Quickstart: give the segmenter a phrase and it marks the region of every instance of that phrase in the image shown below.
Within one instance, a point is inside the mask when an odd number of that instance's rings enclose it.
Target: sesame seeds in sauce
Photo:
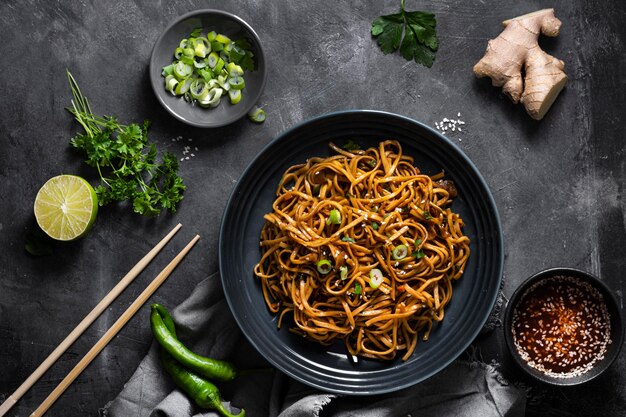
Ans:
[[[567,276],[556,276],[536,283],[528,289],[513,312],[512,329],[514,343],[519,356],[533,368],[549,376],[559,378],[568,378],[581,375],[588,371],[599,361],[603,359],[611,340],[610,317],[602,294],[588,283],[582,280]]]

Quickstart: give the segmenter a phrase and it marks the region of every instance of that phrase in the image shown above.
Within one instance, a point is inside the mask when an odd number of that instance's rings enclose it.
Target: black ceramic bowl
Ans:
[[[606,371],[619,354],[623,339],[623,323],[618,303],[612,291],[600,280],[591,274],[575,269],[562,267],[544,270],[530,277],[516,290],[509,301],[505,314],[504,329],[507,346],[514,360],[525,373],[538,380],[551,385],[566,386],[581,384],[594,378]],[[607,345],[603,340],[609,339]]]
[[[421,382],[443,369],[462,353],[478,334],[487,319],[496,299],[501,280],[503,264],[503,243],[500,222],[493,198],[484,180],[475,166],[456,145],[433,129],[409,118],[379,111],[353,110],[324,115],[304,122],[286,131],[271,142],[253,161],[239,179],[226,207],[220,231],[219,260],[222,283],[229,306],[239,326],[252,345],[271,363],[289,376],[316,388],[342,394],[367,395],[394,391]],[[411,357],[402,362],[400,355],[393,361],[383,361],[360,359],[355,364],[349,359],[341,340],[330,346],[323,346],[291,333],[285,324],[281,330],[277,329],[278,316],[270,312],[265,304],[259,280],[254,276],[253,269],[260,258],[259,238],[265,214],[271,212],[277,186],[285,170],[295,164],[304,163],[309,157],[330,155],[329,142],[342,146],[349,140],[355,141],[363,148],[371,147],[386,139],[397,139],[403,147],[403,153],[414,157],[415,165],[430,176],[444,169],[446,178],[453,180],[458,190],[458,196],[450,208],[463,218],[465,225],[463,231],[470,239],[470,256],[463,276],[454,284],[451,303],[446,307],[444,320],[435,325],[428,341],[420,341]]]
[[[242,19],[228,12],[218,10],[206,9],[191,12],[179,17],[165,29],[155,44],[152,52],[149,71],[150,81],[154,92],[158,100],[168,112],[181,121],[193,126],[205,128],[220,127],[231,123],[245,116],[257,102],[264,88],[266,77],[265,57],[259,37],[249,24]],[[250,42],[254,55],[255,71],[246,71],[244,75],[245,87],[242,91],[241,101],[235,105],[231,105],[227,95],[223,97],[220,104],[214,108],[206,109],[196,104],[192,105],[179,96],[175,96],[164,89],[164,78],[161,74],[163,67],[172,63],[175,50],[183,38],[188,38],[191,32],[197,28],[202,28],[204,34],[212,30],[227,36],[233,40],[245,38]]]

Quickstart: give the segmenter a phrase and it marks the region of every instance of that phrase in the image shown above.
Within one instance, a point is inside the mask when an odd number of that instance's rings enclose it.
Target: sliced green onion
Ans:
[[[189,89],[192,83],[192,79],[186,79],[179,82],[176,86],[175,91],[176,95],[182,95],[186,93]]]
[[[324,275],[329,273],[332,269],[332,265],[330,261],[325,259],[321,260],[316,263],[317,270],[319,273]]]
[[[173,94],[175,94],[175,87],[176,87],[178,83],[177,79],[173,76],[172,75],[168,75],[165,79],[165,86],[166,90]]]
[[[188,65],[193,66],[195,61],[193,57],[182,56],[180,60],[181,61]]]
[[[192,74],[193,70],[193,67],[181,61],[179,61],[175,64],[174,68],[174,72],[173,70],[174,75],[177,79],[181,80],[188,77]]]
[[[218,62],[219,58],[218,54],[215,52],[211,52],[208,57],[208,64],[210,68],[214,69],[216,66]]]
[[[377,231],[379,227],[378,223],[374,222],[371,225],[372,229],[376,231],[376,229]]]
[[[332,209],[328,218],[326,222],[327,225],[334,224],[340,224],[341,222],[341,213],[336,209]]]
[[[392,255],[395,260],[400,260],[405,258],[408,254],[408,248],[405,244],[400,244],[393,248]]]
[[[203,101],[207,97],[209,93],[209,89],[207,83],[202,79],[195,79],[190,86],[190,92],[192,97],[201,101]]]
[[[197,38],[194,43],[194,50],[195,56],[202,58],[205,58],[211,51],[211,46],[209,42],[206,38]]]
[[[234,105],[239,103],[241,99],[242,95],[241,90],[230,89],[228,92],[231,104],[233,104]]]
[[[212,107],[216,107],[220,102],[221,97],[223,93],[223,89],[215,87],[209,91],[209,93],[207,97],[209,106]]]
[[[377,268],[375,268],[370,271],[370,279],[369,286],[375,289],[377,288],[383,283],[384,279],[383,274],[381,270]]]
[[[424,258],[425,254],[421,249],[416,251],[415,251],[410,255],[417,258],[418,259]]]
[[[197,71],[200,76],[207,82],[208,82],[213,79],[213,74],[211,70],[206,68],[202,68],[204,69],[200,69]]]
[[[226,36],[221,34],[217,34],[215,38],[216,41],[225,45],[228,44],[230,44],[231,40]]]
[[[362,291],[362,288],[360,284],[358,283],[355,284],[355,289],[354,293],[357,295],[360,295]]]
[[[354,239],[350,237],[344,236],[341,240],[344,242],[353,243],[356,241]]]
[[[162,68],[162,75],[165,79],[165,89],[175,95],[184,96],[185,101],[196,102],[203,107],[216,107],[220,102],[220,98],[228,92],[231,104],[238,104],[243,96],[242,91],[245,87],[244,70],[254,70],[252,46],[248,40],[244,39],[233,41],[227,36],[213,31],[208,32],[205,38],[202,34],[202,27],[194,29],[188,38],[182,39],[174,51],[175,62]],[[249,113],[251,120],[260,123],[264,121],[266,117],[264,110],[256,108]]]
[[[223,51],[224,47],[225,46],[221,43],[217,41],[214,41],[210,42],[212,52],[213,51],[218,52]]]
[[[173,74],[174,67],[174,63],[169,65],[162,68],[162,76],[166,77]]]
[[[242,68],[238,65],[232,62],[229,62],[226,67],[228,73],[231,77],[240,76],[244,73]]]
[[[216,65],[214,69],[214,71],[216,74],[220,72],[224,68],[225,64],[225,62],[222,58],[218,58],[217,64]]]
[[[256,123],[263,123],[266,119],[266,115],[265,111],[261,108],[254,106],[248,114],[250,120]]]
[[[347,278],[348,274],[348,267],[346,266],[342,266],[339,268],[340,274],[340,278],[341,280],[345,280]]]
[[[228,82],[233,89],[238,90],[242,90],[245,86],[245,81],[243,77],[239,76],[236,76],[229,78]]]
[[[229,91],[231,87],[231,85],[229,84],[227,76],[221,75],[220,75],[217,77],[217,81],[218,83],[224,90]]]

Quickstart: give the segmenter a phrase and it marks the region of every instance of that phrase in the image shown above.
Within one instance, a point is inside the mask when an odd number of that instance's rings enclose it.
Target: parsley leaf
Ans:
[[[377,17],[372,23],[371,32],[372,36],[377,38],[377,42],[382,52],[386,54],[394,52],[399,49],[402,56],[407,60],[412,60],[429,68],[433,65],[439,44],[436,32],[436,20],[434,14],[420,11],[405,12],[404,0],[401,0],[401,9],[399,13],[381,16]]]
[[[73,96],[72,105],[68,110],[84,128],[85,132],[77,135],[70,140],[70,144],[85,154],[87,164],[98,169],[101,182],[95,189],[100,206],[117,201],[130,200],[136,213],[148,216],[157,216],[164,208],[175,213],[177,205],[182,199],[186,187],[178,174],[179,163],[175,156],[169,153],[162,154],[159,159],[155,143],[148,143],[147,134],[150,123],[145,120],[142,125],[135,124],[121,125],[115,117],[93,115],[87,100],[82,94],[71,74],[67,72]]]

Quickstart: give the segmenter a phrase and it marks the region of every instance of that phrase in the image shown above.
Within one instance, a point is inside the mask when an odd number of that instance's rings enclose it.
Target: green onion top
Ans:
[[[332,269],[332,265],[330,261],[328,260],[324,259],[322,260],[321,260],[316,263],[317,271],[321,274],[325,275],[329,273]]]
[[[348,267],[346,266],[342,266],[339,268],[340,272],[340,277],[343,281],[344,280],[347,278],[348,274]]]
[[[405,244],[400,244],[395,247],[392,252],[392,255],[395,260],[400,260],[405,258],[408,254],[408,248]]]
[[[341,224],[341,213],[336,209],[331,209],[329,217],[326,222],[327,225],[334,224]]]
[[[377,288],[383,283],[384,279],[384,278],[383,274],[381,270],[377,268],[375,268],[370,271],[370,279],[369,286],[375,289]]]

